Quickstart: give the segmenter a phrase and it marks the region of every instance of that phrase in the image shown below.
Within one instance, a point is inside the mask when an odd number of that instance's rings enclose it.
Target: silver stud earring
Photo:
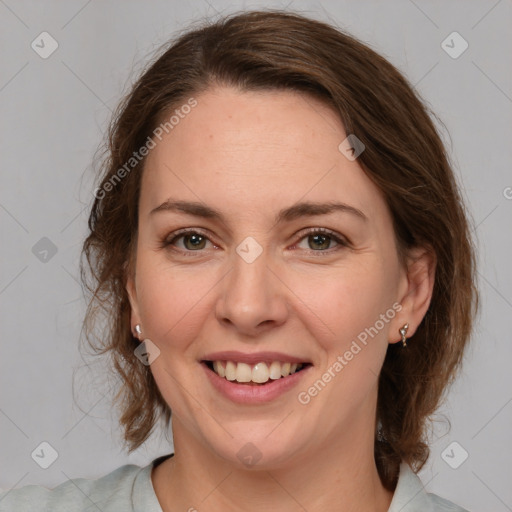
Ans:
[[[142,331],[140,325],[141,324],[137,324],[134,329],[135,329],[136,332],[138,337],[140,338],[142,335]]]
[[[407,346],[406,342],[407,338],[407,333],[409,326],[409,324],[408,323],[403,326],[403,327],[399,329],[399,332],[401,336],[401,339],[403,347],[405,347]]]

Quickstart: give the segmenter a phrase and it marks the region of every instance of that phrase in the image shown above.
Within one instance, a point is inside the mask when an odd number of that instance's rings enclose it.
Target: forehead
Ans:
[[[197,105],[190,109],[184,109],[179,118],[175,117],[173,126],[163,135],[147,158],[144,170],[140,208],[142,213],[157,206],[172,196],[206,203],[227,212],[232,209],[234,214],[253,214],[257,211],[270,213],[274,204],[278,208],[302,200],[322,200],[343,201],[370,214],[379,215],[386,208],[380,193],[355,160],[351,161],[340,152],[339,146],[347,137],[343,125],[335,112],[319,101],[309,96],[289,91],[240,92],[230,88],[217,88],[195,97]]]

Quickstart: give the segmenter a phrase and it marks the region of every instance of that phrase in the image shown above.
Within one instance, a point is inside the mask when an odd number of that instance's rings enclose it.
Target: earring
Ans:
[[[141,329],[140,324],[137,324],[134,329],[135,329],[136,332],[138,337],[140,338],[142,334],[142,330]]]
[[[401,336],[401,340],[404,348],[405,347],[407,346],[406,342],[407,338],[406,336],[408,328],[409,328],[409,324],[408,323],[403,326],[403,327],[399,329],[399,332]]]

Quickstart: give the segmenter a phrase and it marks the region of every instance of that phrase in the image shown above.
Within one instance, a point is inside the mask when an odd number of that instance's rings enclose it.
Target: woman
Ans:
[[[109,323],[97,352],[109,353],[123,384],[117,396],[125,439],[131,452],[146,440],[160,417],[168,427],[172,411],[175,454],[160,457],[145,467],[126,465],[100,479],[67,482],[53,490],[30,486],[0,496],[0,510],[63,510],[76,509],[168,511],[175,510],[358,510],[387,511],[464,510],[444,499],[425,492],[416,473],[427,461],[426,425],[461,363],[476,307],[473,250],[463,204],[443,145],[421,100],[391,64],[357,40],[325,24],[290,13],[269,11],[238,14],[182,35],[147,69],[120,107],[111,127],[109,149],[89,219],[90,233],[84,244],[84,275],[91,269],[91,300],[85,324],[91,337],[103,314]]]

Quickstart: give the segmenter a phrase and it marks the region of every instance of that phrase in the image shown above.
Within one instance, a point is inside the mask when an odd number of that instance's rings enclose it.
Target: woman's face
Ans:
[[[404,323],[400,303],[407,289],[407,276],[398,259],[390,214],[380,193],[350,154],[338,148],[348,135],[334,112],[313,98],[288,91],[242,92],[220,87],[196,97],[197,102],[156,145],[148,155],[142,181],[135,274],[128,283],[132,309],[132,324],[141,323],[144,338],[149,338],[161,351],[150,367],[161,393],[172,410],[176,446],[186,436],[217,456],[237,464],[256,462],[262,467],[275,467],[299,460],[314,452],[367,436],[373,438],[378,375],[389,343],[399,341],[398,329]],[[216,361],[228,375],[221,378],[206,361]],[[305,364],[302,370],[285,377],[293,362]],[[236,380],[260,380],[268,383],[240,383]],[[329,211],[323,204],[340,204]]]

